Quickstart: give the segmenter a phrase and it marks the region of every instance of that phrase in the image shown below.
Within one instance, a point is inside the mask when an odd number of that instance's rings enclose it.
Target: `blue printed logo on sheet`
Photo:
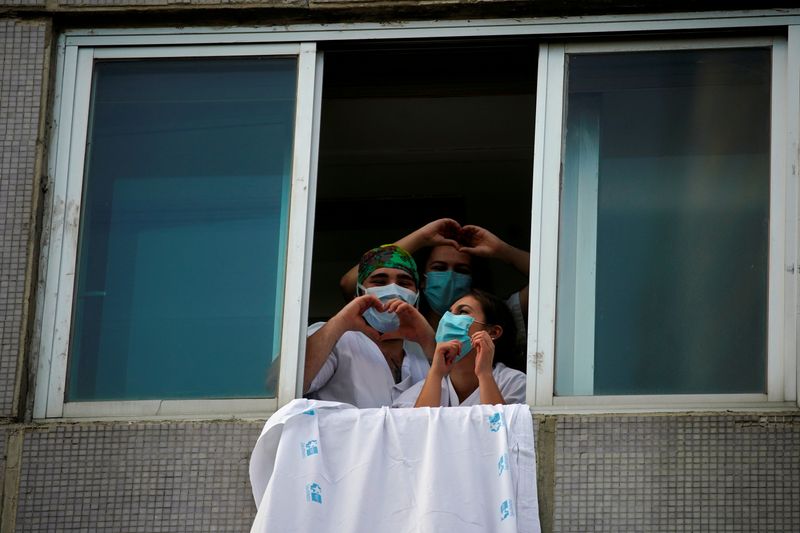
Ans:
[[[315,503],[322,504],[322,500],[321,487],[318,483],[311,483],[306,485],[306,493],[307,501]]]
[[[500,506],[500,513],[501,517],[500,520],[502,521],[513,516],[513,508],[511,500],[507,499],[502,502]]]
[[[508,458],[507,454],[503,454],[500,458],[500,459],[497,466],[498,466],[498,476],[502,475],[504,471],[508,470]]]
[[[309,409],[307,410],[302,412],[302,414],[308,415],[311,416],[315,415],[315,410],[313,409]]]
[[[304,457],[308,457],[319,454],[319,449],[317,440],[311,440],[304,443],[303,442],[301,446]]]
[[[488,417],[489,429],[493,432],[498,432],[503,424],[502,415],[498,412]]]

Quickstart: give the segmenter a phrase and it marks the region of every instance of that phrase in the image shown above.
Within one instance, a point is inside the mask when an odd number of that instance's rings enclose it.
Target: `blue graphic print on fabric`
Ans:
[[[498,463],[498,476],[502,475],[504,471],[508,470],[508,458],[507,454],[503,454],[500,458],[499,462]]]
[[[498,412],[488,417],[489,429],[493,432],[498,432],[503,424],[502,415]]]
[[[301,446],[304,457],[308,457],[319,454],[318,440],[313,439],[306,442],[301,444]]]
[[[306,493],[307,501],[315,503],[322,504],[321,486],[316,483],[311,483],[306,486]]]
[[[502,521],[513,516],[513,512],[512,501],[508,499],[502,502],[500,506],[500,512],[501,516],[500,520]]]

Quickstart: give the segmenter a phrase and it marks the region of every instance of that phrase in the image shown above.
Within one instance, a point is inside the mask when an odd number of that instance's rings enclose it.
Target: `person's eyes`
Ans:
[[[447,266],[442,264],[433,264],[435,265],[431,265],[430,270],[440,272],[445,271],[447,270]]]
[[[464,266],[462,267],[457,267],[453,270],[458,273],[467,275],[471,275],[471,271],[469,267]]]

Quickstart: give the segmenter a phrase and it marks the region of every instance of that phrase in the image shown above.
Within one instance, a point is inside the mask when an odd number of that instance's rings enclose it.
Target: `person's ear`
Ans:
[[[500,337],[501,337],[503,333],[503,328],[498,325],[494,325],[489,328],[489,334],[492,340],[495,341]]]

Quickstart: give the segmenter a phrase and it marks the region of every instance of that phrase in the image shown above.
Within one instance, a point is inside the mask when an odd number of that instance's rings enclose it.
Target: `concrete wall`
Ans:
[[[723,415],[582,416],[539,417],[537,433],[544,531],[571,532],[671,531],[786,532],[800,529],[800,415],[767,416],[727,414]],[[21,532],[88,531],[97,532],[248,531],[255,512],[247,474],[249,454],[261,428],[261,421],[242,422],[92,423],[18,427],[22,437],[17,456],[8,459],[19,462],[17,501],[13,523],[4,515],[3,522]]]
[[[37,146],[42,110],[42,96],[47,56],[46,48],[49,37],[49,23],[41,21],[0,20],[0,150],[0,419],[16,416],[15,388],[19,363],[26,337],[22,331],[28,324],[23,319],[29,309],[29,289],[32,278],[29,274],[29,260],[34,233],[33,220],[34,191],[38,183]]]
[[[57,28],[76,23],[87,10],[70,12],[65,6],[94,6],[169,5],[172,0],[1,0],[0,11],[0,57],[0,485],[2,492],[0,531],[128,531],[248,531],[255,511],[247,476],[249,453],[264,421],[63,423],[33,424],[24,410],[31,361],[27,338],[31,327],[31,288],[36,282],[40,207],[46,198],[38,194],[46,134],[43,119],[48,111],[47,89],[51,62],[50,43]],[[800,531],[800,412],[783,415],[735,414],[577,416],[572,415],[536,417],[542,519],[545,531]],[[294,18],[315,9],[341,9],[344,15],[368,4],[371,9],[386,2],[252,2]],[[477,2],[508,15],[521,8],[521,2]],[[473,2],[456,2],[452,12],[475,7]],[[206,4],[200,0],[176,9]],[[432,13],[420,7],[415,17]],[[596,8],[604,2],[588,2]]]
[[[171,422],[167,423],[82,424],[60,425],[32,428],[25,431],[19,480],[19,497],[16,521],[16,531],[170,532],[177,531],[248,531],[256,511],[248,479],[248,464],[250,452],[262,426],[261,422]]]

